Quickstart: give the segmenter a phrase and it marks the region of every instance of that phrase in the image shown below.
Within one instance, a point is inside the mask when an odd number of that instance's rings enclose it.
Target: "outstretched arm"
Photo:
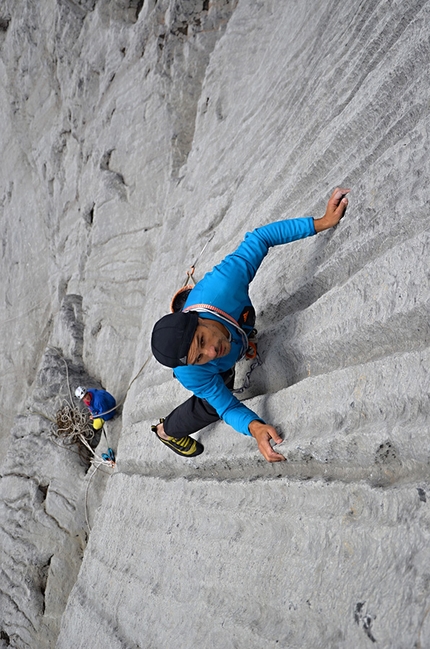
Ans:
[[[275,428],[258,420],[254,420],[249,425],[249,431],[256,440],[260,452],[268,462],[275,462],[282,461],[286,459],[283,455],[275,452],[270,443],[271,438],[278,445],[282,440]],[[333,192],[328,202],[326,211],[323,217],[319,219],[314,219],[314,226],[317,233],[337,225],[345,213],[348,203],[348,199],[346,196],[350,190],[345,188],[336,188]]]
[[[336,188],[332,193],[327,205],[326,211],[323,217],[319,219],[314,219],[310,217],[283,220],[266,225],[247,233],[244,240],[236,250],[225,258],[219,265],[214,268],[214,275],[219,270],[224,272],[226,276],[231,277],[231,266],[234,266],[234,275],[237,279],[240,273],[247,284],[251,282],[270,247],[287,243],[310,236],[337,225],[345,213],[348,203],[347,193],[351,190],[344,188]]]
[[[349,193],[350,189],[342,188],[336,188],[333,192],[328,202],[325,214],[321,219],[314,219],[314,226],[317,233],[333,227],[338,224],[344,215],[348,204],[348,198],[345,196]]]

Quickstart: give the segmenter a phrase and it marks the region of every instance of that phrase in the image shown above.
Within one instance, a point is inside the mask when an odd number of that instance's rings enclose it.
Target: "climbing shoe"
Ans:
[[[194,457],[202,453],[204,449],[203,445],[196,440],[188,436],[186,436],[179,438],[170,437],[166,440],[158,436],[157,431],[157,425],[152,425],[151,429],[156,435],[159,440],[177,454],[186,457]],[[164,420],[160,420],[161,424]]]

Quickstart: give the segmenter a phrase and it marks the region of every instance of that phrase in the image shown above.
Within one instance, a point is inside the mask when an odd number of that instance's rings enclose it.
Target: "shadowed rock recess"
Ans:
[[[0,649],[192,649],[413,649],[430,647],[429,226],[430,0],[313,1],[309,0],[3,0],[0,6],[0,232],[1,411],[0,448]],[[253,442],[219,422],[196,435],[205,445],[204,455],[184,461],[157,442],[149,427],[188,394],[150,355],[149,340],[154,321],[168,311],[172,294],[185,282],[187,270],[213,235],[195,270],[197,280],[236,246],[248,230],[281,218],[321,214],[334,186],[352,187],[346,218],[333,230],[270,252],[251,287],[263,364],[252,372],[251,386],[240,397],[280,431],[286,463],[268,465]],[[58,410],[78,384],[105,387],[117,397],[121,410],[98,441],[97,454],[112,446],[118,459],[115,468],[94,469],[77,448],[63,448],[50,432]],[[242,360],[236,373],[239,387],[250,365]]]

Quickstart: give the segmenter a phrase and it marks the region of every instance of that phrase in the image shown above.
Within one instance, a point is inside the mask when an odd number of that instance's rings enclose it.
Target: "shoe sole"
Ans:
[[[203,452],[204,448],[202,444],[196,440],[188,436],[184,436],[191,440],[192,444],[189,450],[184,452],[184,451],[176,446],[173,441],[169,440],[165,440],[158,436],[157,431],[157,427],[158,426],[154,425],[150,427],[153,433],[154,432],[158,440],[161,442],[171,450],[177,454],[183,457],[194,457],[199,455]]]

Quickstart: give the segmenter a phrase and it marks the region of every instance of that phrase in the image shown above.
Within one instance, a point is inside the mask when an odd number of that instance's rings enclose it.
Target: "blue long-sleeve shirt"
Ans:
[[[91,396],[91,402],[88,408],[93,416],[97,417],[103,413],[102,418],[107,421],[115,416],[117,410],[112,410],[116,405],[116,400],[110,393],[104,390],[92,389],[88,389],[87,391]]]
[[[203,304],[218,308],[238,321],[247,306],[252,306],[248,293],[250,284],[270,247],[291,242],[316,234],[312,217],[295,219],[280,221],[258,228],[251,232],[247,233],[244,240],[235,251],[227,256],[198,282],[191,292],[184,306],[184,310],[194,305]],[[224,384],[221,373],[231,368],[243,354],[243,342],[241,334],[235,326],[213,313],[201,312],[199,317],[219,320],[231,333],[231,348],[228,355],[201,365],[187,365],[175,367],[174,373],[183,386],[194,393],[198,397],[206,400],[217,412],[221,419],[238,431],[249,436],[249,424],[254,420],[264,421],[237,399]],[[241,327],[249,334],[246,323]]]

